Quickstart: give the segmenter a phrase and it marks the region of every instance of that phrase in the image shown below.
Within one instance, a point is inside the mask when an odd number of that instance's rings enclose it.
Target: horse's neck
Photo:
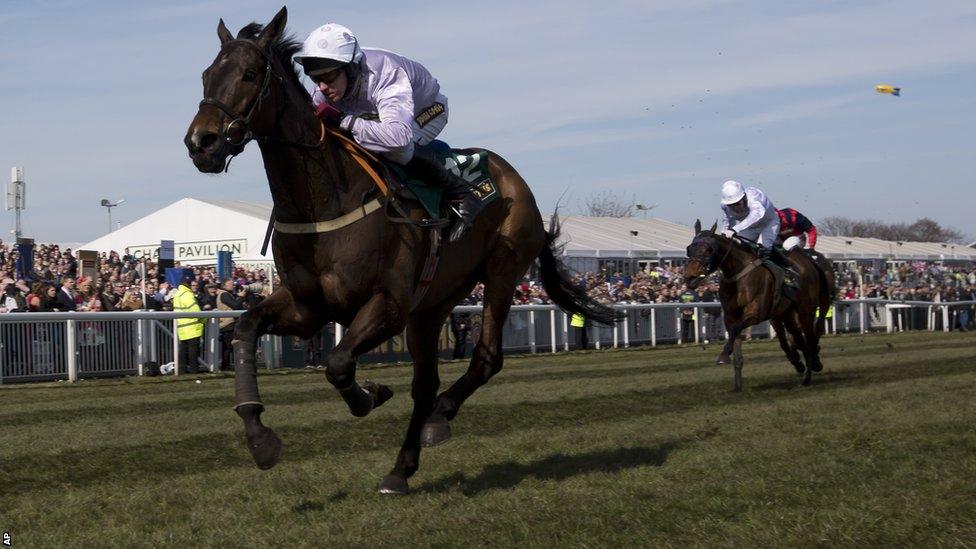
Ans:
[[[314,149],[275,143],[260,145],[274,205],[276,219],[283,222],[300,223],[321,221],[334,219],[358,207],[370,184],[354,165],[347,152],[329,143],[326,135],[323,145]],[[298,91],[288,88],[286,92],[286,105],[276,125],[273,135],[278,138],[296,143],[310,144],[320,142],[321,126]]]
[[[731,241],[724,242],[725,248],[719,252],[726,257],[720,266],[721,272],[726,279],[731,279],[748,266],[755,258],[754,256]],[[731,252],[728,248],[731,247]]]

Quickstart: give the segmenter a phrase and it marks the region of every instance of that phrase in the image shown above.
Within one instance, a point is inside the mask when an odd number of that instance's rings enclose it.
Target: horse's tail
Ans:
[[[545,244],[539,256],[541,281],[545,290],[554,303],[568,313],[575,314],[580,314],[588,319],[605,324],[611,324],[623,318],[623,314],[607,306],[600,303],[588,296],[585,289],[574,285],[570,276],[562,262],[556,257],[557,251],[556,241],[560,233],[560,224],[557,213],[554,213],[550,221],[550,225],[545,237]]]

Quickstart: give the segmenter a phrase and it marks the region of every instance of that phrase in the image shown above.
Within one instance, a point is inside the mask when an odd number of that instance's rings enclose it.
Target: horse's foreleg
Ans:
[[[811,322],[804,322],[800,319],[800,315],[796,314],[789,318],[787,322],[787,327],[797,346],[803,353],[807,366],[804,372],[804,377],[802,384],[806,386],[811,383],[813,361],[811,360],[812,354],[810,349],[811,345],[811,341],[804,336],[809,334],[803,325],[809,325],[812,329],[815,325]]]
[[[286,333],[309,336],[321,327],[322,323],[319,317],[310,311],[297,308],[290,292],[282,286],[257,306],[244,313],[236,322],[234,339],[232,343],[235,367],[235,410],[244,423],[249,452],[260,469],[268,469],[276,464],[280,455],[282,443],[272,430],[263,425],[260,417],[265,407],[258,391],[255,352],[258,338],[269,332]]]
[[[729,333],[720,355],[715,363],[721,365],[726,365],[731,363],[731,355],[732,355],[735,342],[739,339],[741,332],[749,325],[744,321],[737,322],[726,322],[726,331]]]
[[[414,404],[413,411],[404,441],[391,472],[380,482],[379,492],[390,494],[403,494],[408,492],[407,480],[418,470],[421,450],[421,431],[433,408],[440,382],[437,368],[438,356],[437,343],[445,314],[427,314],[411,318],[408,323],[407,334],[407,343],[413,362],[414,373],[411,392]]]
[[[327,360],[326,375],[329,382],[336,388],[354,416],[361,418],[393,396],[392,391],[387,386],[371,383],[361,386],[356,380],[356,360],[359,356],[399,333],[404,327],[404,317],[401,313],[402,309],[388,294],[377,294],[359,310],[340,342],[329,355]]]
[[[741,348],[742,341],[741,337],[736,337],[733,346],[733,357],[734,375],[733,392],[740,392],[742,389],[742,376],[743,358]]]

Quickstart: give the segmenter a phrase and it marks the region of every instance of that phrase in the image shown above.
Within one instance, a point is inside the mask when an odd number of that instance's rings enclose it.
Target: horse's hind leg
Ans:
[[[454,418],[463,402],[479,387],[500,371],[503,365],[502,342],[502,330],[512,304],[512,297],[518,279],[524,271],[528,261],[522,262],[506,254],[492,257],[488,264],[489,279],[486,283],[482,327],[479,341],[475,347],[467,372],[449,388],[438,396],[434,410],[423,429],[422,442],[425,446],[432,446],[445,442],[451,435],[448,422]]]
[[[778,320],[770,320],[771,327],[775,332],[780,345],[790,362],[795,368],[798,374],[803,374],[806,368],[795,346],[791,345],[787,337],[787,332],[782,321]]]
[[[799,319],[799,315],[795,313],[790,316],[786,322],[786,326],[798,347],[803,353],[807,366],[804,372],[804,377],[802,384],[806,386],[811,384],[812,366],[815,361],[815,354],[811,352],[812,342],[805,335],[810,333]],[[811,319],[807,324],[814,329],[814,324]]]
[[[262,469],[269,469],[277,463],[281,451],[282,443],[272,430],[263,425],[260,419],[264,406],[258,391],[255,358],[256,341],[266,333],[277,333],[298,335],[302,337],[310,337],[325,323],[320,315],[307,307],[297,304],[287,287],[280,287],[271,296],[243,314],[236,323],[234,339],[232,343],[235,366],[235,410],[244,423],[248,447],[257,466]]]
[[[421,431],[433,408],[440,382],[437,368],[438,358],[438,338],[447,313],[430,314],[427,310],[421,314],[412,315],[408,321],[407,332],[407,343],[413,362],[414,373],[411,394],[414,404],[413,410],[405,438],[392,470],[380,483],[379,492],[389,494],[404,494],[408,492],[407,480],[418,470],[421,450]],[[448,311],[453,307],[447,306]]]

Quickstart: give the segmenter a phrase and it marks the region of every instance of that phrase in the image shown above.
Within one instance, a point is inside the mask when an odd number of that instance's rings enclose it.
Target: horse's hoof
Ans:
[[[362,386],[373,398],[373,409],[377,408],[393,397],[394,392],[387,386],[369,381],[365,381]]]
[[[813,372],[821,372],[823,369],[823,364],[818,362],[814,364],[813,364],[811,368]]]
[[[381,494],[386,494],[405,495],[409,493],[409,489],[407,480],[408,479],[391,474],[385,477],[380,483],[378,487],[378,492]]]
[[[791,362],[794,367],[797,373],[801,375],[805,373],[806,369],[803,363],[801,362]]]
[[[717,365],[727,365],[731,363],[731,359],[729,355],[724,353],[718,357],[718,358],[716,362]]]
[[[265,470],[272,468],[278,462],[282,448],[282,443],[279,437],[269,428],[263,427],[263,430],[256,436],[247,438],[248,448],[256,464],[260,469]]]
[[[423,447],[432,447],[445,443],[451,436],[451,429],[447,420],[440,420],[438,421],[428,421],[423,427],[421,435],[421,443]]]
[[[806,376],[802,382],[802,385],[805,386],[810,386],[811,384],[811,378],[808,376]]]

